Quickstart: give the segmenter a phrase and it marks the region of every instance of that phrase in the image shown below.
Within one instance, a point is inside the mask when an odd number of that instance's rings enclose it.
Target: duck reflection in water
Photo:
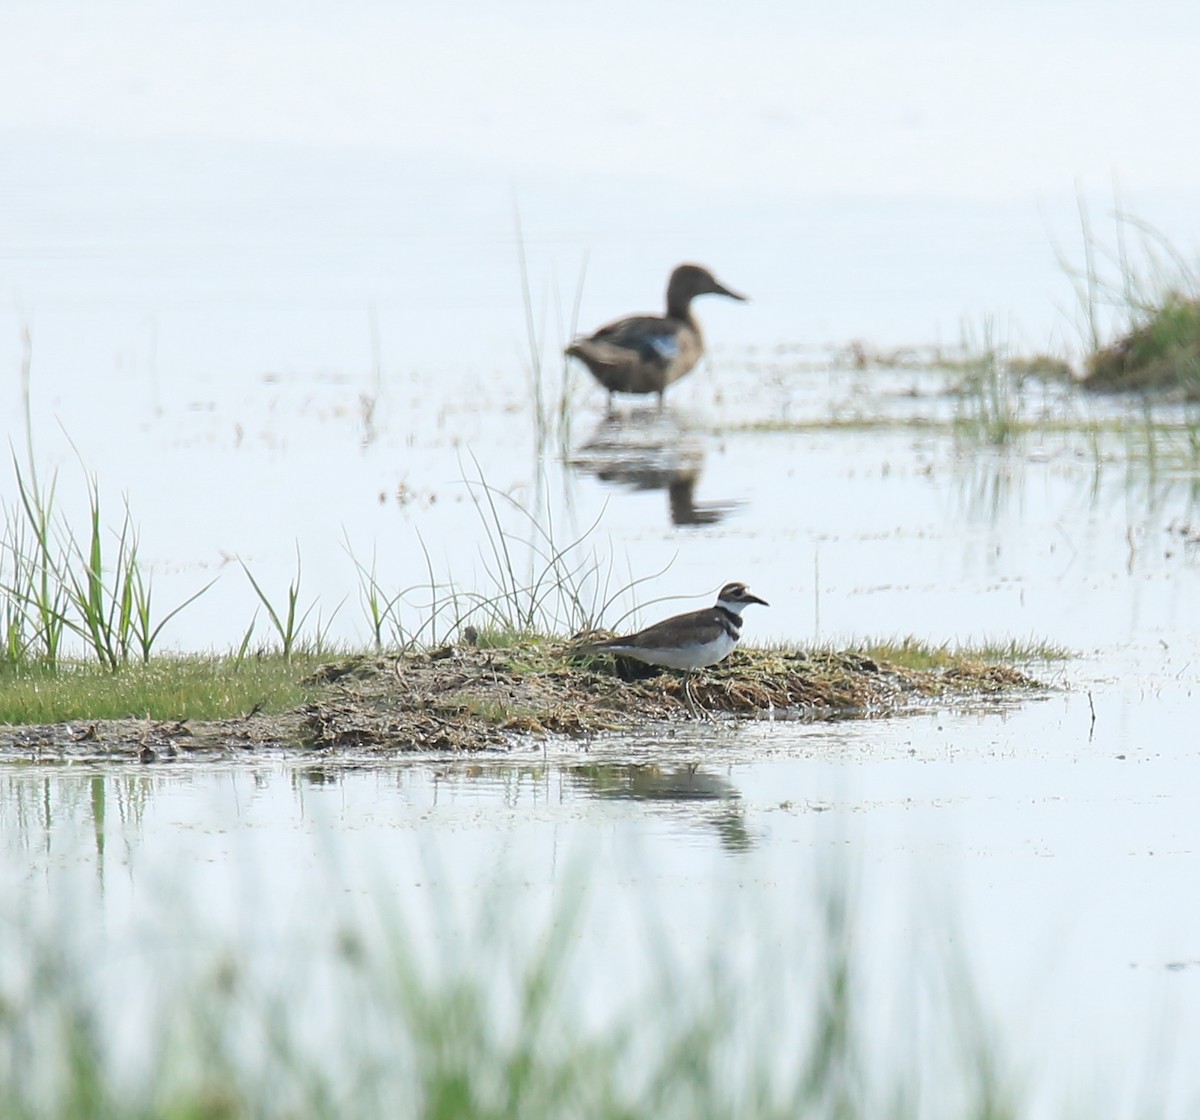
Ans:
[[[624,486],[635,491],[666,490],[669,498],[669,513],[672,524],[679,526],[700,526],[716,524],[739,508],[739,503],[730,501],[697,503],[694,496],[697,483],[702,473],[705,455],[703,443],[688,431],[669,411],[635,410],[625,416],[610,414],[603,419],[589,440],[573,453],[570,465],[605,482]]]

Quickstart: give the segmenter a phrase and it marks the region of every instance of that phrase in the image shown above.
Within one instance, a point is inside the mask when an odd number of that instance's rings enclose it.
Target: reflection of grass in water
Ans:
[[[1064,498],[1097,509],[1117,504],[1125,511],[1122,517],[1140,518],[1168,508],[1187,519],[1200,503],[1200,450],[1192,429],[1158,421],[1148,414],[1140,423],[1097,422],[1085,434],[1076,430],[1040,431],[1034,460],[1020,445],[956,455],[950,463],[961,513],[973,520],[994,523],[1012,507],[1021,508],[1032,480],[1047,475],[1074,483],[1063,491]]]
[[[1,933],[7,962],[0,1013],[0,1112],[10,1117],[235,1119],[248,1116],[493,1118],[590,1117],[831,1118],[854,1120],[883,1116],[1016,1117],[1022,1106],[1001,1043],[991,1036],[966,971],[951,964],[929,977],[918,953],[895,983],[908,992],[914,970],[922,983],[922,1009],[891,1053],[865,1032],[874,1015],[858,945],[863,937],[843,879],[830,875],[786,952],[758,926],[730,913],[708,964],[686,964],[652,914],[645,915],[655,979],[634,989],[625,961],[584,960],[573,949],[585,922],[578,892],[560,897],[548,919],[522,923],[508,905],[484,902],[468,933],[448,917],[432,969],[415,948],[405,921],[383,904],[383,937],[351,924],[286,966],[293,981],[273,984],[256,972],[243,949],[178,951],[198,944],[194,925],[170,947],[172,967],[118,1001],[101,1002],[96,981],[107,969],[64,930],[40,930],[10,914]],[[606,975],[612,1013],[590,1026],[581,1012],[577,971],[585,965]],[[124,1014],[147,999],[158,1004],[150,1014]]]
[[[1191,411],[1181,415],[1178,409],[1147,405],[1128,417],[1099,419],[1073,424],[1065,419],[1028,429],[1013,445],[987,453],[959,455],[952,466],[968,514],[994,520],[1027,480],[1032,465],[1024,453],[1024,438],[1036,436],[1038,454],[1043,462],[1068,464],[1069,477],[1078,478],[1080,491],[1094,504],[1099,504],[1105,494],[1115,494],[1136,508],[1151,511],[1171,500],[1190,508],[1200,503],[1200,429]]]
[[[1101,398],[1081,390],[1063,361],[1046,355],[1016,356],[989,319],[977,330],[964,326],[962,341],[952,352],[935,348],[898,355],[863,356],[864,380],[846,402],[830,404],[827,414],[790,419],[783,416],[753,417],[743,422],[731,417],[712,427],[712,433],[913,432],[952,437],[959,452],[970,457],[980,449],[1011,450],[1019,455],[1033,446],[1042,457],[1060,453],[1100,463],[1120,457],[1129,464],[1131,484],[1147,473],[1188,472],[1200,476],[1200,402],[1179,399],[1179,394],[1140,394]],[[1200,354],[1200,299],[1185,301],[1169,292],[1157,305],[1138,303],[1137,314],[1156,313],[1147,345],[1160,345],[1163,337],[1191,339]],[[904,390],[915,370],[927,377],[923,386]]]
[[[992,446],[1003,446],[1021,434],[1024,427],[1022,378],[1013,373],[1003,358],[992,324],[989,320],[984,326],[981,346],[969,340],[964,341],[964,353],[972,356],[964,364],[963,373],[954,390],[956,405],[955,434]]]
[[[1163,421],[1152,405],[1146,403],[1139,413],[1138,422],[1132,422],[1117,431],[1123,438],[1123,457],[1132,464],[1145,466],[1152,472],[1159,470],[1200,471],[1200,418],[1195,409],[1189,408],[1169,422]]]
[[[139,830],[152,794],[151,781],[146,771],[110,771],[105,774],[74,769],[69,775],[57,768],[34,780],[23,767],[10,767],[0,772],[0,801],[22,859],[33,857],[51,847],[53,833],[65,823],[90,822],[97,857],[102,860],[110,815],[114,815],[120,827],[131,826]]]
[[[1092,470],[1070,470],[1098,498],[1101,480],[1115,480],[1132,499],[1142,494],[1151,509],[1168,494],[1183,495],[1190,506],[1200,501],[1200,404],[1136,398],[1118,416],[1110,405],[1097,415],[1094,399],[1066,392],[1033,408],[1023,399],[1031,375],[1011,372],[997,357],[983,357],[976,364],[977,373],[954,383],[967,395],[955,397],[954,415],[911,412],[905,415],[858,414],[796,421],[768,420],[722,425],[713,434],[838,432],[882,434],[908,432],[925,437],[942,437],[957,451],[951,468],[962,486],[966,507],[971,514],[994,518],[1011,496],[1013,484],[1023,478],[1035,453],[1038,460],[1090,466]]]

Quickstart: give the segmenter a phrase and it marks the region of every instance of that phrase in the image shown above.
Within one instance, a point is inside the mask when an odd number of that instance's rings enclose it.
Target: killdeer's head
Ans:
[[[741,612],[750,604],[770,605],[766,601],[753,594],[745,583],[734,581],[723,586],[718,596],[717,605],[726,609],[740,616]]]

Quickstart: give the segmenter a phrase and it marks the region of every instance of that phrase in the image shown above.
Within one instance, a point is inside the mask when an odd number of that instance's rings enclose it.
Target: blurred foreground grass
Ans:
[[[205,939],[178,913],[164,921],[165,938],[112,975],[114,946],[87,945],[65,924],[42,928],[10,910],[0,924],[0,1114],[8,1120],[238,1120],[251,1117],[590,1118],[784,1118],[974,1117],[995,1120],[1026,1115],[1000,1043],[993,1041],[965,976],[948,967],[923,978],[931,1007],[908,1027],[923,1032],[919,1048],[897,1037],[895,1054],[879,1055],[867,1040],[879,1012],[864,982],[858,929],[844,882],[827,876],[797,938],[786,946],[727,914],[707,963],[688,963],[645,914],[654,975],[647,989],[631,981],[630,961],[583,958],[576,948],[587,919],[583,890],[560,891],[547,919],[529,926],[497,896],[479,906],[470,931],[443,929],[433,962],[417,948],[409,921],[382,904],[378,923],[347,920],[328,939],[318,934],[297,946],[253,947]],[[582,1006],[580,968],[599,970],[615,1012],[597,1017]]]

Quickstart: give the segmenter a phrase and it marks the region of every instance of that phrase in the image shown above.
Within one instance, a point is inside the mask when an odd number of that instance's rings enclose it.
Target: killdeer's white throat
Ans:
[[[584,647],[580,653],[612,653],[636,659],[649,664],[685,670],[684,690],[689,710],[695,715],[694,703],[690,691],[690,675],[694,670],[719,663],[736,647],[740,638],[743,611],[750,603],[769,605],[741,582],[730,582],[722,588],[713,607],[673,616],[626,637],[613,639]]]

